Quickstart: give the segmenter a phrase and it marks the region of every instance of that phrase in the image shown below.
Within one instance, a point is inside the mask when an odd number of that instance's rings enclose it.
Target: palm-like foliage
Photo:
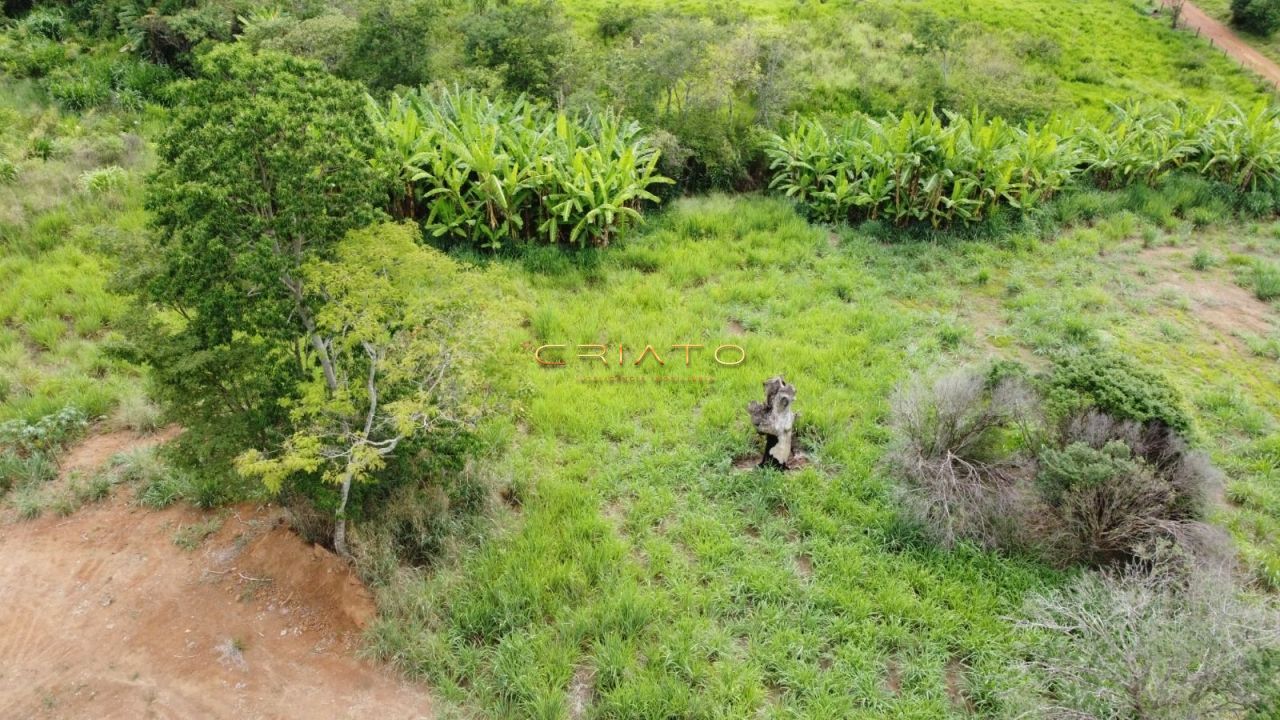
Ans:
[[[1108,121],[1098,124],[1061,118],[1020,128],[976,113],[968,117],[930,112],[887,117],[880,122],[858,114],[832,130],[813,120],[799,120],[789,133],[769,136],[764,146],[773,174],[771,187],[792,198],[818,218],[829,221],[883,219],[899,223],[928,222],[934,226],[981,221],[1006,207],[1023,211],[1038,206],[1081,174],[1103,188],[1121,188],[1135,183],[1156,184],[1170,173],[1182,169],[1198,172],[1242,191],[1276,191],[1280,175],[1280,111],[1264,103],[1247,112],[1233,105],[1198,109],[1151,103],[1113,106]]]
[[[1200,172],[1244,191],[1273,190],[1280,177],[1280,111],[1261,101],[1251,110],[1246,112],[1234,106],[1216,112],[1211,120],[1204,122],[1197,135],[1197,148],[1194,160]]]
[[[1023,129],[978,113],[968,116],[929,112],[890,116],[880,122],[859,114],[832,132],[813,120],[798,121],[791,134],[770,136],[765,147],[774,176],[770,186],[795,199],[823,220],[887,219],[898,223],[927,222],[935,226],[985,219],[1005,207],[1019,208],[1044,201],[1068,181],[1079,164],[1072,147],[1059,136],[1060,122]]]
[[[639,135],[639,126],[606,113],[578,119],[552,113],[521,98],[511,102],[496,102],[473,91],[418,92],[393,96],[384,107],[370,100],[370,115],[379,134],[379,151],[373,162],[392,186],[393,208],[400,216],[420,218],[433,236],[497,248],[508,242],[542,238],[549,242],[603,245],[641,219],[640,205],[658,200],[648,187],[670,181],[656,173],[658,151]]]

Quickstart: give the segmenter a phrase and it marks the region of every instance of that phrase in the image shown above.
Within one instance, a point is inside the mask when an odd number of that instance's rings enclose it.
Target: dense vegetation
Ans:
[[[984,221],[1003,209],[1036,210],[1079,175],[1103,189],[1119,189],[1139,182],[1154,186],[1179,168],[1211,178],[1237,192],[1241,204],[1256,213],[1270,213],[1280,204],[1280,111],[1261,102],[1247,113],[1232,105],[1203,109],[1184,109],[1174,106],[1113,106],[1111,119],[1096,124],[1057,118],[1020,129],[998,118],[912,113],[879,121],[857,115],[831,132],[813,119],[801,123],[787,135],[773,134],[765,145],[773,176],[770,186],[797,201],[817,218],[830,222],[886,219],[899,224],[926,222],[934,226]]]
[[[382,144],[374,161],[393,182],[391,206],[396,216],[421,220],[431,236],[497,250],[507,243],[537,239],[552,243],[607,245],[611,239],[639,220],[642,203],[659,199],[647,189],[653,184],[671,181],[655,173],[660,154],[639,133],[639,125],[607,114],[575,120],[562,113],[552,115],[520,98],[509,104],[496,103],[475,92],[443,92],[433,96],[418,92],[403,97],[394,93],[384,110],[370,98],[370,114]]]
[[[126,483],[141,506],[278,499],[300,533],[347,556],[378,594],[381,613],[369,636],[371,652],[438,689],[444,712],[491,717],[1267,717],[1280,703],[1274,670],[1280,662],[1280,395],[1274,299],[1280,296],[1280,115],[1256,83],[1208,48],[1127,0],[746,2],[733,5],[569,2],[161,2],[6,2],[0,56],[0,273],[0,436],[0,492],[19,517],[74,510]],[[773,373],[798,385],[804,466],[787,472],[752,468],[759,449],[741,407]],[[58,454],[92,423],[148,432],[171,420],[186,430],[163,451],[121,455],[92,477],[59,478]],[[618,354],[619,365],[582,359],[557,369],[536,366],[534,347],[579,345]],[[709,349],[727,341],[746,352],[742,366],[717,366]],[[753,190],[781,197],[704,195],[706,189]]]

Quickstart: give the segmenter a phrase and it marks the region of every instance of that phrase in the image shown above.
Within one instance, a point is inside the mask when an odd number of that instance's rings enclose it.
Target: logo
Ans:
[[[667,362],[654,345],[647,344],[637,353],[623,344],[618,344],[615,351],[610,345],[590,344],[580,344],[572,347],[567,344],[545,344],[533,350],[533,356],[538,365],[545,367],[563,367],[568,365],[571,358],[575,362],[593,364],[597,361],[605,366],[640,366],[644,364],[666,366]],[[707,345],[683,343],[671,345],[663,351],[674,364],[682,358],[685,367],[690,367],[696,362],[713,362],[722,366],[736,366],[745,363],[747,353],[743,347],[732,344],[720,344],[712,350]]]

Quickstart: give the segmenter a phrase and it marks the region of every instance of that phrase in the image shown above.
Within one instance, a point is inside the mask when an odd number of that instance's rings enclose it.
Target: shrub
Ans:
[[[1184,456],[1172,459],[1167,466],[1150,463],[1123,440],[1109,438],[1099,445],[1074,440],[1059,449],[1047,446],[1040,452],[1037,485],[1053,517],[1055,537],[1051,538],[1052,547],[1061,557],[1099,564],[1131,559],[1152,543],[1163,540],[1194,551],[1203,527],[1194,522],[1202,513],[1206,484],[1216,476],[1209,464]],[[1104,425],[1114,421],[1099,415],[1092,421]]]
[[[1254,264],[1249,274],[1249,285],[1258,299],[1265,302],[1280,298],[1280,267],[1260,261]]]
[[[1086,574],[1064,589],[1034,595],[1028,600],[1020,626],[1029,632],[1027,673],[1038,693],[1039,705],[1026,716],[1073,718],[1120,718],[1263,717],[1280,702],[1280,613],[1272,598],[1248,597],[1235,590],[1232,577],[1218,570],[1182,571],[1176,559],[1171,563],[1158,557],[1114,573]]]
[[[1100,411],[1091,403],[1077,403],[1075,412],[1059,417],[1052,433],[1045,436],[1036,420],[1042,401],[1024,380],[1020,366],[999,364],[986,372],[961,371],[930,383],[912,382],[893,395],[891,421],[895,439],[886,456],[907,512],[945,547],[965,538],[996,548],[1036,544],[1056,559],[1103,564],[1130,559],[1157,541],[1207,556],[1220,550],[1208,541],[1212,535],[1200,521],[1212,489],[1221,483],[1220,474],[1203,454],[1191,450],[1176,430],[1161,420],[1116,419]],[[1098,385],[1106,386],[1117,374],[1096,377]]]
[[[127,178],[127,173],[122,167],[112,165],[87,171],[80,175],[78,181],[81,188],[87,192],[97,195],[117,190],[122,186]]]
[[[385,108],[369,99],[369,112],[380,141],[375,161],[391,188],[394,210],[403,217],[424,216],[425,228],[435,237],[496,249],[511,242],[541,239],[554,243],[605,245],[641,219],[639,209],[644,202],[657,200],[648,187],[670,181],[655,172],[659,154],[639,133],[639,126],[605,113],[578,120],[548,111],[521,98],[509,103],[491,100],[471,90],[433,94],[421,91],[402,96],[394,94]]]
[[[0,156],[0,185],[6,185],[14,183],[18,176],[18,168],[16,164],[6,157]]]
[[[887,459],[900,482],[901,495],[909,513],[947,548],[966,538],[994,547],[1008,539],[1011,523],[1017,523],[1020,504],[1019,466],[1005,447],[1010,429],[1028,418],[1032,397],[1023,383],[1013,376],[1000,377],[963,370],[940,378],[931,383],[915,382],[899,390],[892,399],[891,424],[898,438]]]
[[[1138,366],[1132,361],[1114,352],[1098,349],[1062,355],[1058,358],[1048,380],[1047,397],[1050,409],[1062,420],[1092,408],[1121,420],[1132,420],[1139,423],[1158,422],[1182,434],[1190,432],[1191,420],[1183,409],[1178,393],[1159,375]]]
[[[76,438],[89,425],[86,416],[77,408],[68,406],[57,412],[43,417],[33,423],[17,420],[0,423],[0,448],[8,447],[22,456],[52,453]]]
[[[1231,19],[1233,24],[1247,31],[1260,35],[1269,35],[1280,27],[1280,3],[1276,0],[1231,0]]]

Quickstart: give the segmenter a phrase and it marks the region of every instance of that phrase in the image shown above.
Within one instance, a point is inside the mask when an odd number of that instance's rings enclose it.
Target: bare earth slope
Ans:
[[[430,718],[431,700],[426,691],[354,657],[360,626],[374,614],[369,594],[333,554],[308,546],[281,524],[277,510],[247,507],[224,512],[221,528],[194,550],[183,550],[174,543],[175,532],[217,516],[183,507],[154,512],[134,507],[123,494],[66,518],[47,516],[31,522],[0,524],[0,718]]]

